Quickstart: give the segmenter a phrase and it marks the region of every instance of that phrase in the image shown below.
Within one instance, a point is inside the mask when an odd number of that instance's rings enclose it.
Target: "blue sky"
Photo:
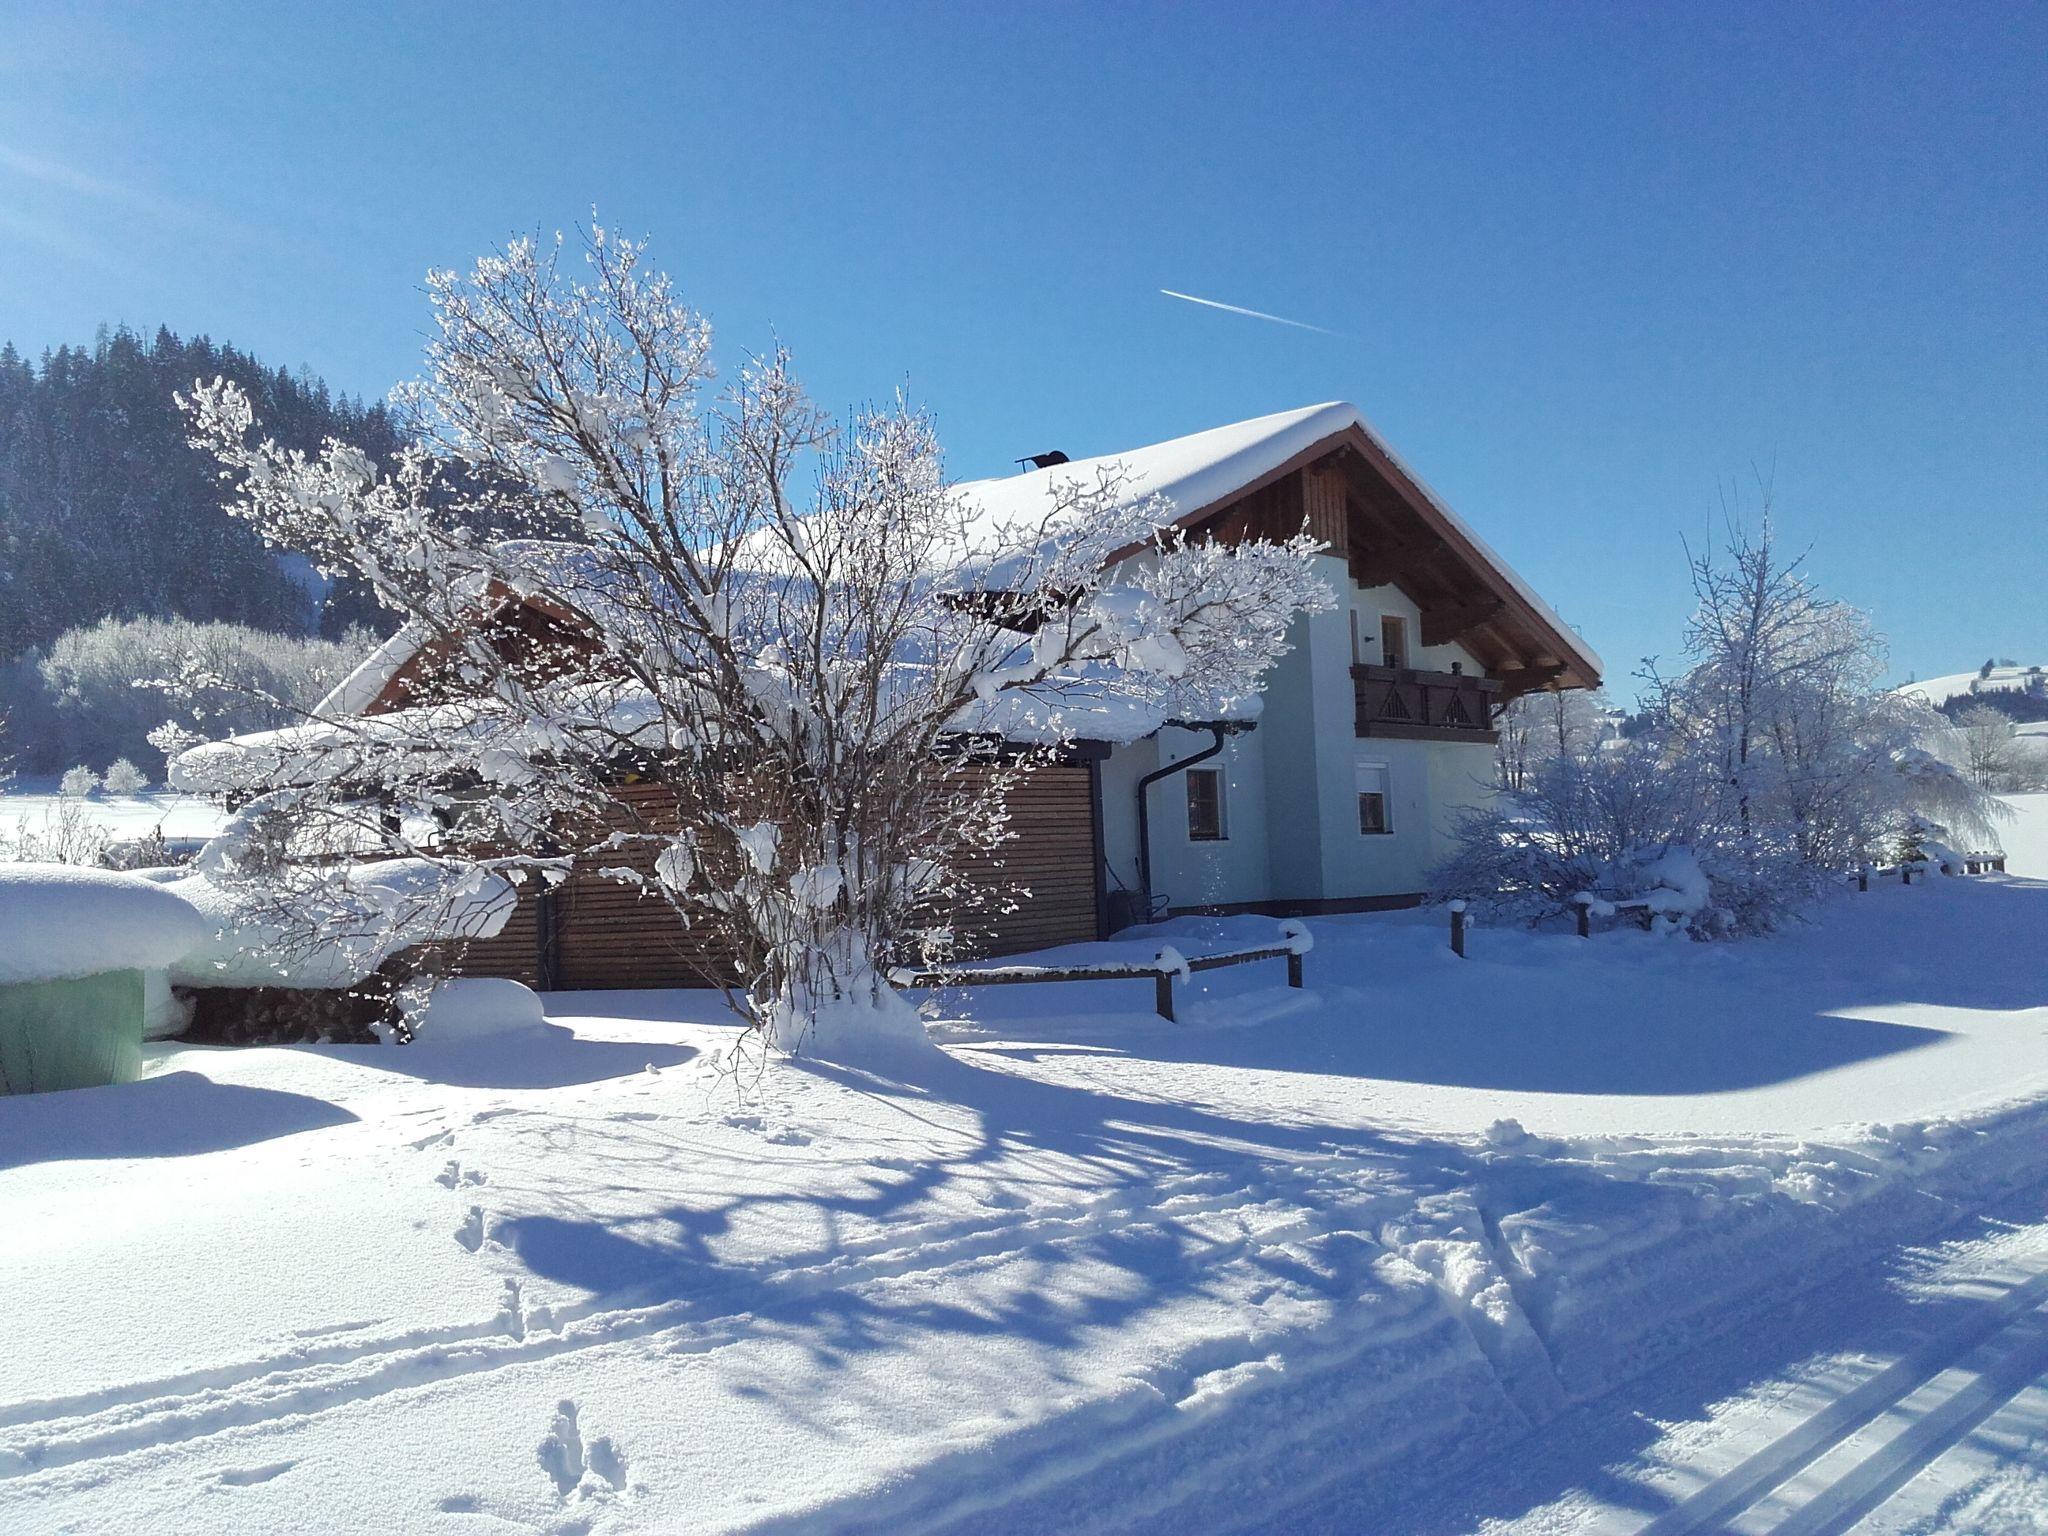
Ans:
[[[17,0],[0,14],[0,333],[31,354],[110,322],[209,333],[370,396],[415,371],[426,314],[418,279],[515,233],[602,216],[655,238],[658,256],[718,326],[728,361],[779,334],[831,407],[909,390],[936,411],[957,474],[983,476],[1036,449],[1096,453],[1323,399],[1351,399],[1604,653],[1618,694],[1644,654],[1674,655],[1686,606],[1680,542],[1772,482],[1780,526],[1828,589],[1873,611],[1901,676],[1973,667],[1991,653],[2048,662],[2048,10],[2035,6],[835,6],[207,5],[47,8]],[[1303,319],[1328,336],[1174,302],[1162,286]]]

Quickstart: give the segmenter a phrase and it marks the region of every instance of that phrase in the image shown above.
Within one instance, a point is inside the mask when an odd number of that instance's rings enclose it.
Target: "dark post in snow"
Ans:
[[[1466,903],[1461,900],[1454,900],[1449,905],[1451,925],[1451,949],[1461,958],[1465,957],[1466,911]]]
[[[1858,892],[1867,892],[1869,888],[1870,867],[1866,861],[1858,867]]]
[[[1578,936],[1582,938],[1590,938],[1590,904],[1584,901],[1579,901],[1576,906],[1576,923]]]
[[[1287,984],[1290,988],[1299,989],[1303,987],[1303,960],[1299,951],[1290,949],[1287,955]]]
[[[1157,1013],[1169,1022],[1177,1022],[1174,1009],[1173,990],[1173,972],[1162,968],[1155,973],[1155,1008]]]

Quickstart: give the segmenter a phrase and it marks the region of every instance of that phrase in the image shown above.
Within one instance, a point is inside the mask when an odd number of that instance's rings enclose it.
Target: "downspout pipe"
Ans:
[[[1231,728],[1224,723],[1168,721],[1169,726],[1187,729],[1208,729],[1212,735],[1212,744],[1195,754],[1162,767],[1142,777],[1136,785],[1137,835],[1140,888],[1148,907],[1152,896],[1152,864],[1149,831],[1148,789],[1157,781],[1185,771],[1219,755]]]

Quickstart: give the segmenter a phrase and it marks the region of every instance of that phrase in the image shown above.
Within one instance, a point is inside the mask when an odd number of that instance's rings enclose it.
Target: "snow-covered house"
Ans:
[[[1094,938],[1158,910],[1325,912],[1403,905],[1417,900],[1457,813],[1492,793],[1494,713],[1521,692],[1599,685],[1600,659],[1378,436],[1355,408],[1339,402],[1263,417],[1144,447],[958,487],[992,524],[1042,516],[1060,482],[1117,472],[1128,496],[1165,496],[1182,528],[1209,538],[1290,537],[1305,527],[1326,546],[1316,564],[1339,600],[1332,610],[1296,618],[1289,651],[1269,674],[1263,696],[1213,711],[1222,718],[1170,721],[1108,714],[1066,760],[1038,772],[1012,803],[1013,840],[1001,851],[1006,876],[1030,887],[1029,899],[980,933],[980,949],[993,954]],[[469,968],[567,987],[666,984],[691,979],[701,958],[665,906],[591,872],[527,897],[501,935],[472,949]],[[400,633],[338,687],[318,713],[375,717],[450,695],[437,650]],[[247,787],[246,756],[264,737],[198,748],[173,766],[181,788]],[[540,610],[493,614],[503,645],[557,633],[557,620]],[[271,741],[282,781],[311,771],[303,738]],[[622,783],[621,798],[648,792]]]

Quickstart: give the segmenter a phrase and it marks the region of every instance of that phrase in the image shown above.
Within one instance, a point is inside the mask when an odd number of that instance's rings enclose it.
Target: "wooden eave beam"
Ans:
[[[1435,646],[1455,642],[1496,618],[1505,611],[1505,601],[1497,597],[1488,597],[1459,607],[1426,609],[1421,613],[1421,639],[1424,646]]]
[[[1560,662],[1507,670],[1495,674],[1495,680],[1501,684],[1500,702],[1504,703],[1523,694],[1550,687],[1564,679],[1570,669]]]
[[[1396,583],[1425,565],[1446,546],[1433,534],[1368,544],[1363,551],[1354,553],[1350,561],[1351,575],[1359,587],[1370,588]]]

